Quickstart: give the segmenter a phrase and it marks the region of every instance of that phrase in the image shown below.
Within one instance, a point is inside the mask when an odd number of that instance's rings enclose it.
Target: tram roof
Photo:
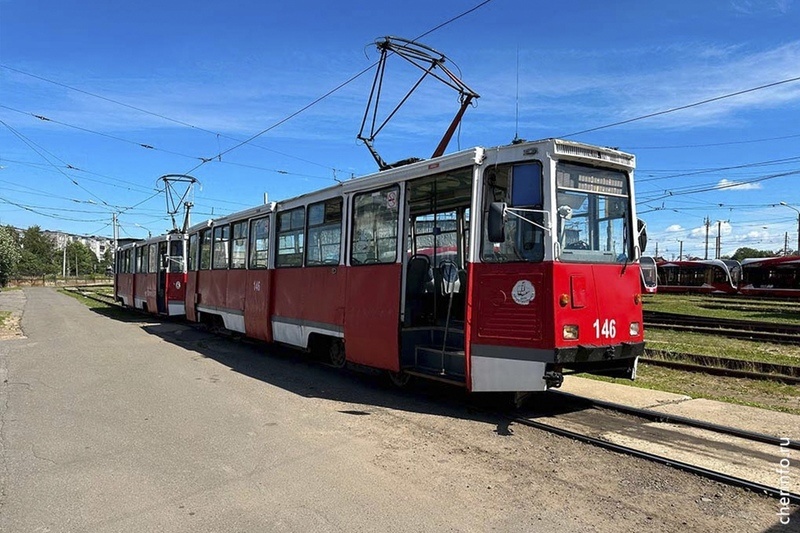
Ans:
[[[260,205],[214,219],[205,220],[192,226],[187,232],[193,233],[204,228],[240,220],[248,219],[280,209],[289,209],[349,193],[379,188],[384,186],[480,163],[490,154],[495,156],[498,162],[519,160],[536,155],[542,151],[562,155],[592,163],[632,169],[635,165],[635,156],[615,149],[559,139],[549,138],[535,141],[530,141],[488,148],[482,147],[475,147],[451,154],[416,162],[350,179],[328,187],[279,201]]]

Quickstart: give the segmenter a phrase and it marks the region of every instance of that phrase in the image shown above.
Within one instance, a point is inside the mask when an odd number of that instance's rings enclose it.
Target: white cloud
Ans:
[[[666,228],[665,232],[672,233],[680,232],[684,231],[684,228],[679,224],[673,224]]]
[[[760,183],[742,183],[730,180],[723,178],[718,183],[716,188],[722,190],[754,190],[762,188]]]

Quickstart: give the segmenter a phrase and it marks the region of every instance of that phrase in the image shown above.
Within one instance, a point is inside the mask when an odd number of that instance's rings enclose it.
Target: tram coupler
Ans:
[[[563,383],[564,378],[562,372],[556,371],[549,371],[544,373],[544,380],[548,389],[551,388],[560,388]]]

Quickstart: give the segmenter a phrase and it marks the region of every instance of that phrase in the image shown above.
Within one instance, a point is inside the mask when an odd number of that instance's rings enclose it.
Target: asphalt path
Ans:
[[[27,299],[22,324],[26,338],[0,343],[5,380],[3,404],[3,500],[0,531],[379,531],[470,530],[480,527],[456,505],[446,504],[372,463],[375,452],[370,442],[350,435],[346,428],[351,419],[367,413],[345,408],[353,386],[370,395],[370,386],[294,355],[264,355],[264,346],[236,343],[177,323],[143,322],[141,316],[131,315],[129,322],[94,312],[76,300],[49,289],[25,289]]]

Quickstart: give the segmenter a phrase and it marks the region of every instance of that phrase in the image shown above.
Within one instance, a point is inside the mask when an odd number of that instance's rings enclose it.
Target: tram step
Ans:
[[[457,347],[446,347],[443,353],[441,346],[417,346],[415,350],[415,368],[421,371],[434,372],[445,375],[463,378],[465,375],[465,354],[464,350]]]

